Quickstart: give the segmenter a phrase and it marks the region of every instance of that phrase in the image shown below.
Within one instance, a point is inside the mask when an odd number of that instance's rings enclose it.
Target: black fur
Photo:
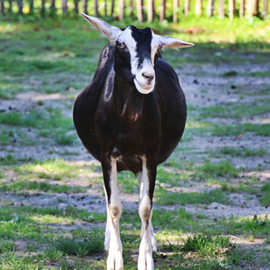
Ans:
[[[187,112],[185,98],[180,86],[177,75],[171,66],[160,57],[158,52],[155,58],[156,62],[154,67],[156,75],[155,89],[150,93],[145,95],[138,92],[135,87],[130,69],[130,56],[128,50],[119,49],[116,43],[115,47],[108,45],[103,49],[100,58],[98,68],[92,81],[77,97],[74,107],[74,123],[79,136],[86,149],[97,159],[102,163],[105,186],[110,203],[110,179],[109,174],[111,157],[117,158],[117,171],[128,170],[136,174],[142,170],[142,163],[141,156],[145,156],[147,160],[147,166],[149,173],[150,186],[149,195],[152,201],[154,191],[157,165],[165,161],[176,147],[183,133],[186,121]],[[134,31],[134,37],[139,44],[137,48],[140,56],[147,57],[150,44],[149,30]]]

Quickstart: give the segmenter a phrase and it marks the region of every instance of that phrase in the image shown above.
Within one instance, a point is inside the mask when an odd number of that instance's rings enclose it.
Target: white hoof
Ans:
[[[107,270],[122,270],[124,269],[123,265],[122,250],[112,250],[112,248],[109,252],[107,260]]]
[[[138,262],[138,270],[154,270],[154,263],[152,255],[152,242],[150,245],[146,245],[146,243],[141,243],[140,246]]]

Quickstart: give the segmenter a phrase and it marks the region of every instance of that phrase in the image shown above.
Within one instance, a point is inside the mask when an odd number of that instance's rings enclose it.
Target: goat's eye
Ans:
[[[125,43],[118,43],[117,46],[119,49],[124,49],[126,47]]]

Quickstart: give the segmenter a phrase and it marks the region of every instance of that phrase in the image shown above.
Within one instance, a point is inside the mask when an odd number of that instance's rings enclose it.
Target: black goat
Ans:
[[[156,251],[156,243],[151,221],[152,213],[152,202],[155,185],[157,165],[163,162],[168,158],[179,142],[184,130],[187,115],[185,97],[180,87],[178,78],[172,67],[161,58],[160,49],[170,48],[175,49],[192,46],[193,44],[169,37],[164,37],[154,34],[150,28],[140,29],[130,26],[122,30],[96,18],[82,14],[84,18],[103,34],[109,38],[110,44],[105,47],[101,54],[98,67],[92,82],[78,96],[74,106],[74,123],[79,136],[86,149],[102,164],[105,190],[107,201],[107,220],[105,240],[105,248],[108,252],[107,265],[108,270],[123,270],[122,245],[119,232],[119,221],[122,211],[117,185],[117,171],[127,170],[131,171],[138,176],[140,191],[139,214],[142,222],[141,239],[138,263],[138,270],[153,270],[154,266],[151,252]]]

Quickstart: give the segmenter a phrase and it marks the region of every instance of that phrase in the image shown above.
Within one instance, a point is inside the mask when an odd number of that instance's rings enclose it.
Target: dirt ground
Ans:
[[[241,95],[236,91],[239,86],[250,84],[250,91],[256,91],[256,87],[262,84],[270,84],[270,77],[257,78],[253,77],[237,76],[226,78],[219,75],[232,69],[230,65],[217,66],[208,64],[203,67],[210,75],[197,77],[196,72],[200,72],[200,68],[192,67],[192,74],[186,74],[182,70],[178,70],[180,81],[186,96],[188,106],[215,106],[229,102],[233,103],[252,102],[256,95]],[[7,201],[11,202],[15,205],[43,206],[64,208],[68,205],[74,206],[79,209],[86,209],[90,212],[100,212],[105,213],[105,202],[102,189],[93,189],[89,188],[86,193],[74,194],[64,194],[30,193],[30,196],[18,195],[8,192],[0,192],[0,205]],[[256,215],[270,215],[270,206],[262,207],[258,200],[258,194],[250,195],[249,201],[242,193],[232,193],[230,197],[231,204],[223,205],[215,202],[207,206],[203,205],[155,205],[155,209],[173,209],[184,208],[192,214],[200,212],[212,219],[231,216],[252,217]],[[50,158],[62,158],[73,164],[85,164],[98,163],[86,151],[82,146],[57,146],[53,145],[45,146],[41,142],[39,146],[34,145],[24,146],[17,145],[15,146],[9,145],[0,151],[0,157],[4,157],[10,149],[17,158],[30,158],[40,160]],[[207,137],[193,136],[192,140],[184,141],[181,146],[191,149],[188,158],[192,157],[193,151],[199,164],[205,157],[205,150],[212,148],[213,152],[219,147],[229,146],[234,147],[250,147],[256,149],[270,149],[270,137],[243,135],[237,136],[211,136]],[[7,110],[11,107],[15,110],[26,110],[36,107],[39,100],[44,101],[44,106],[48,105],[61,108],[65,116],[72,117],[72,110],[68,110],[65,104],[70,102],[64,95],[60,94],[43,95],[32,92],[27,92],[18,95],[15,100],[0,100],[0,110]],[[243,159],[235,157],[230,160],[238,168],[246,168],[249,174],[257,178],[262,183],[270,182],[270,162],[263,157],[254,156]],[[167,188],[178,192],[200,192],[216,187],[201,183],[190,181],[183,187],[175,187],[168,185]],[[238,123],[242,121],[253,123],[270,123],[270,113],[244,120],[234,119],[205,119],[208,121],[224,123]],[[125,209],[134,210],[137,214],[138,200],[138,194],[121,194],[121,200]],[[240,65],[232,68],[238,72],[256,72],[262,68],[258,65],[244,66]],[[261,240],[257,239],[252,243],[248,243],[242,239],[235,237],[237,243],[243,246],[251,244],[261,244]],[[80,178],[74,180],[78,186],[89,186],[89,180]],[[265,166],[265,170],[253,172],[247,169],[256,167],[261,164]],[[3,180],[7,182],[14,178],[14,172],[11,170],[8,178]],[[25,129],[25,133],[34,138],[36,134]],[[62,155],[66,152],[78,152],[77,155]],[[65,182],[66,185],[73,185],[74,181]],[[97,171],[93,177],[101,176]],[[216,158],[207,157],[211,162]],[[269,63],[265,68],[270,71]],[[84,224],[76,224],[76,226],[84,226]],[[48,181],[54,184],[54,179]],[[60,197],[64,203],[59,203]],[[263,96],[259,98],[267,97],[267,93]],[[73,130],[70,134],[77,134]],[[51,155],[51,150],[55,151]],[[270,245],[266,247],[270,250]],[[188,65],[185,69],[189,69]]]
[[[228,85],[228,80],[231,85],[238,86],[250,84],[256,92],[256,85],[265,84],[270,84],[270,78],[255,78],[249,77],[248,80],[244,77],[238,76],[229,78],[225,78],[217,75],[231,70],[231,66],[227,65],[217,66],[209,65],[203,67],[211,74],[217,74],[214,77],[210,76],[196,77],[195,74],[201,70],[192,67],[192,75],[181,75],[182,71],[178,70],[181,85],[185,93],[188,105],[197,106],[214,106],[228,102],[234,103],[251,102],[255,99],[253,95],[247,95],[241,98],[232,88],[225,91],[222,86]],[[50,158],[63,158],[68,160],[73,164],[83,164],[98,163],[87,152],[82,146],[42,146],[42,144],[38,146],[18,146],[11,145],[1,149],[0,153],[0,157],[4,157],[9,150],[12,150],[17,158],[30,158],[40,160]],[[199,211],[204,212],[214,218],[223,216],[228,217],[232,215],[237,216],[251,216],[261,214],[270,214],[270,209],[266,207],[262,207],[255,194],[249,202],[244,198],[242,194],[233,194],[231,199],[233,203],[232,205],[221,205],[214,202],[206,208],[200,206],[186,205],[185,208],[192,213]],[[270,137],[254,136],[239,137],[233,136],[212,136],[208,138],[198,136],[194,136],[192,140],[184,142],[180,145],[192,149],[196,148],[196,154],[198,159],[204,159],[204,154],[198,155],[211,147],[213,149],[223,146],[239,147],[251,147],[257,149],[264,148],[270,148]],[[43,100],[44,106],[48,105],[61,108],[64,116],[72,117],[72,110],[68,110],[65,105],[67,98],[61,94],[56,94],[44,95],[33,92],[28,92],[17,95],[16,99],[10,100],[0,100],[0,110],[9,110],[10,107],[16,110],[22,111],[37,107],[37,101]],[[28,205],[47,205],[49,206],[58,205],[56,196],[62,196],[71,205],[75,205],[79,208],[87,208],[85,202],[76,200],[76,196],[82,195],[57,195],[39,194],[37,199],[33,196],[27,198],[13,197],[8,193],[2,193],[1,198]],[[102,195],[102,190],[93,190],[89,189],[86,194],[91,197],[91,206],[89,210],[105,212],[105,207],[100,208],[100,203],[104,204],[105,201]],[[234,158],[232,161],[236,167],[253,168],[260,164],[266,164],[265,157],[256,157],[247,157],[243,165],[243,158]],[[192,183],[186,188],[174,187],[180,192],[201,192],[209,187]],[[138,198],[134,195],[121,194],[121,198],[125,207],[129,207],[134,208]],[[270,169],[268,165],[268,169],[260,172],[249,172],[263,182],[270,181]],[[232,67],[234,71],[241,72],[247,71],[255,72],[261,69],[260,65],[244,66],[241,65]],[[267,115],[245,120],[254,123],[266,123],[270,122],[270,111]],[[227,122],[238,123],[239,119],[216,119],[205,119],[212,121]],[[78,152],[78,155],[62,156],[63,152]],[[79,183],[75,180],[77,184],[84,186],[89,184],[81,178]],[[35,137],[36,134],[25,129],[25,133],[29,136]],[[208,89],[204,93],[201,92],[202,89]],[[54,150],[53,156],[49,151]],[[266,68],[270,71],[270,64]],[[179,207],[175,205],[169,208]],[[70,133],[76,134],[75,130]],[[157,206],[166,208],[168,206]],[[72,182],[64,184],[74,184]],[[95,197],[100,194],[100,198]],[[10,178],[14,177],[11,173]]]

